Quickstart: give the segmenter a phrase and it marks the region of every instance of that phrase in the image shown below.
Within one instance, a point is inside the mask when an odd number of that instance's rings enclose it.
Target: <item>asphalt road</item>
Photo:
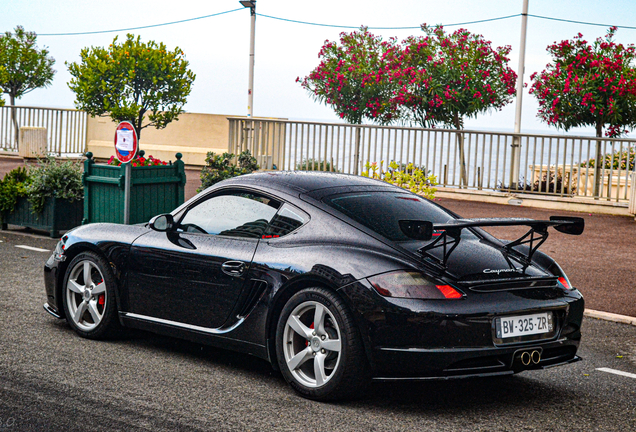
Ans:
[[[579,354],[586,360],[572,365],[503,378],[402,384],[374,384],[361,400],[334,404],[312,402],[296,396],[280,376],[264,361],[222,350],[136,331],[123,339],[110,342],[90,341],[77,337],[64,322],[50,316],[41,308],[45,299],[41,268],[49,253],[17,248],[17,244],[51,250],[55,241],[0,232],[0,398],[0,431],[110,431],[114,430],[183,431],[280,431],[399,431],[403,430],[482,431],[632,431],[636,429],[636,327],[589,319],[584,322],[584,340]],[[608,368],[633,374],[625,377],[596,369]]]

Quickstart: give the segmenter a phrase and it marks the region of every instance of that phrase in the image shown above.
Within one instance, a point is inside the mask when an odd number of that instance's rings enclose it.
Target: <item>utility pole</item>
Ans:
[[[253,122],[251,121],[253,116],[253,97],[254,75],[255,40],[255,25],[256,15],[255,11],[256,5],[256,0],[241,0],[240,3],[245,7],[250,9],[251,20],[250,37],[249,71],[248,86],[248,108],[247,112],[248,122],[246,123],[247,129],[247,147],[254,155],[254,149],[251,148],[253,143]]]
[[[519,56],[518,77],[516,97],[515,123],[514,128],[514,133],[519,134],[521,126],[522,103],[523,89],[523,80],[525,68],[525,59],[526,39],[527,27],[528,5],[529,0],[523,0],[523,7],[521,25],[520,48]],[[520,137],[517,135],[513,139],[511,158],[512,167],[510,174],[510,189],[517,189],[519,178],[521,153],[520,149],[521,143]]]

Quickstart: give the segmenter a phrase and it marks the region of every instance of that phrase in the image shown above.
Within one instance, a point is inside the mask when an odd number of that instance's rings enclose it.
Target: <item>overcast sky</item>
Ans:
[[[80,49],[87,46],[108,46],[117,34],[122,39],[127,32],[120,32],[73,36],[44,36],[53,33],[86,32],[136,27],[182,20],[237,9],[241,10],[218,16],[173,25],[129,31],[145,40],[163,41],[170,49],[178,46],[184,51],[196,78],[185,110],[190,112],[238,115],[247,114],[247,92],[250,16],[248,9],[244,9],[237,0],[219,0],[209,1],[171,0],[133,1],[111,0],[102,2],[79,0],[0,0],[0,30],[4,32],[20,25],[39,34],[38,44],[49,48],[56,61],[54,82],[49,88],[35,90],[18,101],[19,105],[73,108],[74,94],[66,87],[70,76],[64,63],[79,60]],[[257,15],[256,26],[256,55],[254,97],[254,115],[259,116],[328,121],[338,121],[331,109],[314,101],[294,80],[308,74],[319,62],[317,55],[325,40],[337,40],[340,32],[353,30],[294,23]],[[445,25],[519,14],[522,10],[522,0],[488,1],[442,1],[374,0],[364,1],[332,0],[309,1],[295,0],[257,0],[257,13],[292,20],[332,25],[382,27],[416,27],[423,23]],[[636,26],[636,8],[633,0],[598,1],[582,0],[530,0],[528,13],[542,16],[613,25]],[[533,72],[542,70],[550,59],[545,50],[548,44],[572,37],[581,31],[589,42],[606,33],[607,27],[560,22],[528,17],[525,83]],[[494,46],[512,45],[511,67],[517,71],[521,20],[519,16],[508,19],[462,26],[491,40]],[[514,102],[500,111],[488,113],[466,122],[467,128],[512,130],[514,125]],[[536,119],[538,103],[526,90],[523,99],[522,131],[548,130],[556,133]],[[386,39],[394,35],[400,39],[422,31],[413,30],[371,30]],[[627,44],[636,42],[636,29],[618,29],[617,41]],[[593,134],[593,130],[576,132]]]

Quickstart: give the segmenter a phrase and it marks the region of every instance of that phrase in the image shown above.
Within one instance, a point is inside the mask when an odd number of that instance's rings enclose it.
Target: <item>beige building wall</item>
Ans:
[[[175,160],[175,155],[178,151],[183,154],[183,160],[186,165],[204,166],[207,152],[211,151],[218,154],[228,151],[228,145],[229,123],[226,115],[187,113],[182,113],[177,121],[170,122],[166,128],[158,130],[152,127],[142,129],[139,148],[145,151],[145,156],[151,156],[166,161]],[[109,117],[89,117],[87,124],[87,150],[93,153],[94,157],[106,159],[115,154],[114,143],[114,138],[117,122],[113,122]]]

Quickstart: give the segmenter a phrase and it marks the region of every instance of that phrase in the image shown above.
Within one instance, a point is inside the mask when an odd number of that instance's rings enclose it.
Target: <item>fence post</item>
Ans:
[[[91,196],[90,187],[91,189],[90,181],[89,183],[88,178],[92,173],[92,166],[94,163],[93,156],[92,152],[86,152],[86,158],[87,158],[84,162],[84,171],[82,177],[84,188],[84,216],[82,220],[82,225],[86,224],[90,221],[91,217],[90,212],[90,203],[88,198]]]
[[[177,186],[177,201],[178,205],[184,202],[184,189],[186,182],[186,178],[184,166],[184,162],[182,160],[182,153],[176,153],[175,157],[177,159],[174,164],[176,167],[176,174],[179,179],[180,177],[180,186]]]

